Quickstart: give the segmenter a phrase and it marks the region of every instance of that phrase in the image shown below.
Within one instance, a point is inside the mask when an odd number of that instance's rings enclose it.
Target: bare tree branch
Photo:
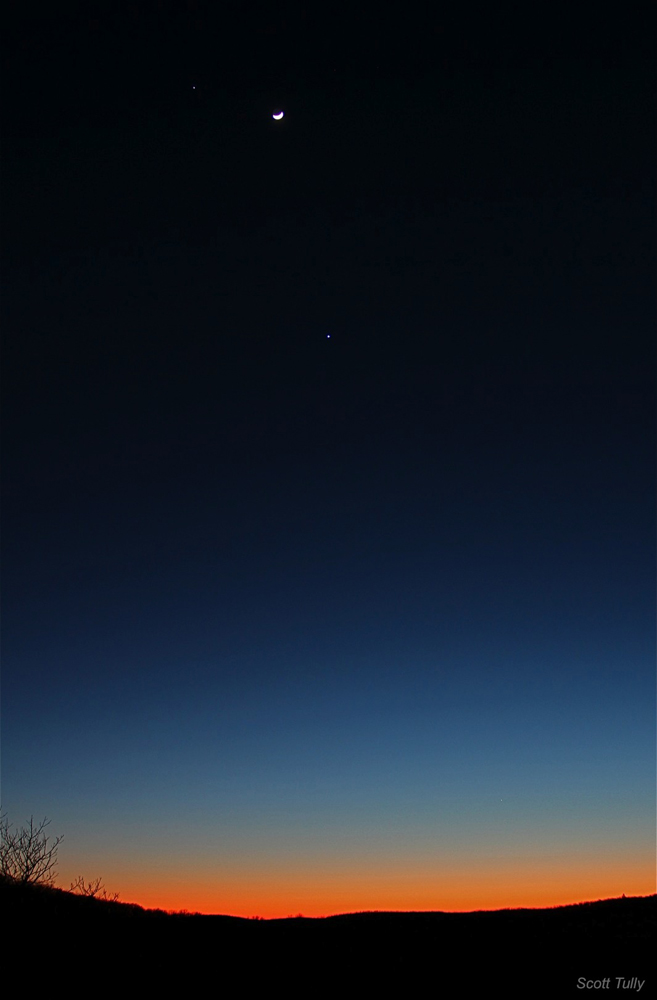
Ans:
[[[18,882],[53,886],[55,880],[58,848],[64,837],[56,837],[53,842],[46,834],[45,829],[51,822],[45,818],[36,825],[32,816],[28,827],[13,830],[4,814],[0,818],[0,874]]]
[[[104,901],[116,902],[119,897],[118,893],[110,894],[109,895],[100,877],[87,883],[82,876],[78,876],[75,882],[71,883],[71,891],[77,894],[100,899]]]

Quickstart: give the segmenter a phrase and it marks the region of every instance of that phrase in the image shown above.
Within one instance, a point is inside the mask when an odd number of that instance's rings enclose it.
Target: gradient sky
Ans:
[[[61,835],[59,884],[98,877],[124,900],[165,908],[269,916],[389,909],[453,910],[550,905],[655,891],[654,157],[652,48],[641,23],[534,24],[503,11],[375,25],[277,6],[276,21],[199,3],[144,3],[122,11],[102,2],[13,12],[5,38],[3,507],[2,807],[15,824],[46,815]]]

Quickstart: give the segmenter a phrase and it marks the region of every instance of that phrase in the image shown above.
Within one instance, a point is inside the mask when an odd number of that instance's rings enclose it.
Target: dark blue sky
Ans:
[[[653,70],[638,27],[578,23],[538,31],[499,10],[465,32],[456,16],[344,34],[281,12],[280,21],[219,19],[209,4],[141,4],[119,17],[109,5],[10,19],[11,54],[5,59],[4,310],[3,806],[17,819],[46,812],[72,845],[62,864],[73,879],[83,864],[99,867],[126,899],[226,912],[534,905],[651,889],[654,872],[654,145],[650,130]]]

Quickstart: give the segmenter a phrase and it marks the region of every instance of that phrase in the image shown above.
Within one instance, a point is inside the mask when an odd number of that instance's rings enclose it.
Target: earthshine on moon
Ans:
[[[277,110],[272,113],[272,118],[276,120],[281,120],[284,116],[284,112],[281,110]]]

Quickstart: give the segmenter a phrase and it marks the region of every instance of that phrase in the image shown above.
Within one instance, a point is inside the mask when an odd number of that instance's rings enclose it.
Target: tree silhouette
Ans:
[[[58,848],[64,837],[60,836],[52,840],[45,834],[45,829],[51,822],[45,818],[36,825],[32,816],[28,827],[22,827],[14,832],[5,814],[0,819],[0,874],[16,882],[52,886],[55,882]]]
[[[119,893],[109,894],[108,893],[100,877],[87,883],[82,876],[78,876],[75,882],[71,883],[71,891],[77,894],[100,899],[104,901],[116,902],[119,897]]]

